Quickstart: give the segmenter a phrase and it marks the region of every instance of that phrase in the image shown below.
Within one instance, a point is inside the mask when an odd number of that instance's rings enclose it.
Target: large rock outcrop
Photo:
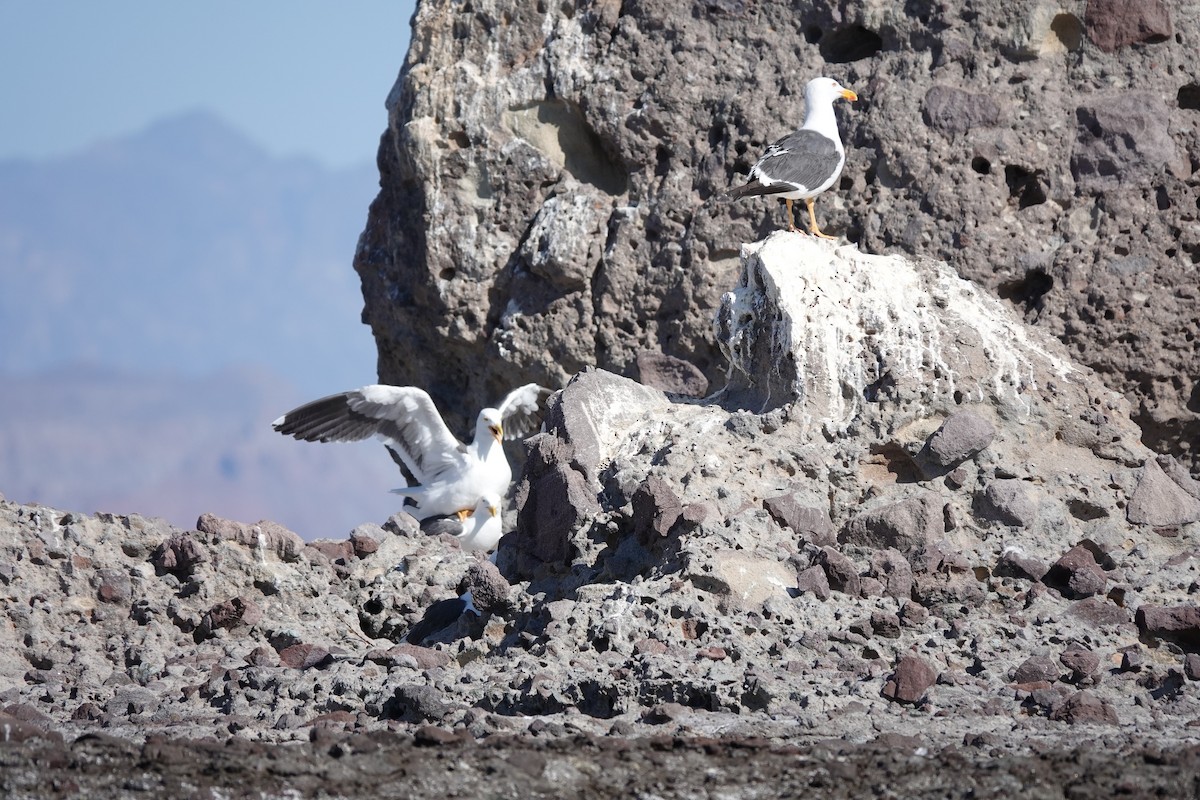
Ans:
[[[649,350],[684,359],[718,382],[726,368],[710,330],[711,315],[737,271],[737,242],[756,240],[782,225],[782,209],[760,200],[719,203],[716,197],[741,179],[766,144],[795,127],[802,112],[800,89],[809,76],[829,73],[860,92],[861,103],[839,110],[849,157],[840,184],[817,204],[823,225],[870,252],[935,256],[1006,300],[1129,399],[1148,445],[1188,459],[1200,437],[1200,346],[1198,318],[1200,87],[1194,54],[1200,42],[1200,18],[1162,0],[1135,5],[1107,0],[939,3],[753,2],[618,2],[534,4],[499,0],[463,4],[426,0],[417,8],[409,57],[388,101],[389,123],[379,151],[381,185],[356,256],[383,381],[423,385],[461,420],[526,379],[556,386],[585,365],[636,376],[638,352]]]
[[[834,737],[860,742],[899,735],[913,747],[982,740],[1023,751],[1033,743],[1132,745],[1153,736],[1159,746],[1196,742],[1188,721],[1200,715],[1200,607],[1195,604],[1200,488],[1177,463],[1141,446],[1125,400],[1069,359],[1061,344],[1032,329],[941,263],[870,255],[781,232],[744,249],[740,277],[724,297],[714,336],[734,358],[730,386],[709,403],[683,399],[598,369],[578,373],[550,405],[546,432],[533,436],[496,566],[464,553],[448,538],[423,535],[407,517],[358,528],[347,540],[306,543],[274,523],[241,524],[206,514],[187,532],[138,516],[86,515],[0,502],[0,683],[0,724],[33,738],[102,731],[127,737],[236,735],[257,740],[317,740],[344,732],[407,731],[428,740],[513,733],[769,737],[779,742]],[[478,613],[458,614],[468,590]]]
[[[766,712],[816,730],[859,709],[886,716],[892,703],[937,706],[943,715],[988,718],[1009,702],[1046,721],[1138,727],[1140,687],[1187,705],[1196,694],[1182,680],[1199,642],[1193,559],[1200,528],[1200,487],[1178,464],[1143,447],[1125,400],[1072,360],[1061,344],[1026,326],[1006,307],[938,262],[870,255],[780,232],[743,250],[742,275],[716,315],[716,339],[731,358],[730,384],[707,403],[677,402],[625,378],[592,369],[575,377],[553,404],[522,477],[511,570],[532,589],[557,586],[566,597],[535,599],[549,619],[547,653],[586,641],[636,679],[640,698],[698,708]],[[708,667],[685,685],[667,678],[693,658]],[[622,709],[622,681],[608,676],[598,691]],[[827,693],[823,668],[846,676],[850,690]],[[580,675],[588,674],[589,655],[572,652]],[[1150,677],[1150,661],[1167,670]],[[570,509],[549,517],[544,507]]]

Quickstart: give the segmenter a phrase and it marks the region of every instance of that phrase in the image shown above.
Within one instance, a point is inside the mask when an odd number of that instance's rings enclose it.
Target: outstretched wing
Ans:
[[[373,436],[379,437],[400,457],[419,483],[427,483],[445,469],[458,463],[463,446],[449,431],[428,394],[419,388],[370,385],[359,389],[323,398],[301,406],[280,417],[272,424],[276,431],[304,441],[358,441]]]
[[[522,438],[539,429],[545,413],[544,402],[553,392],[535,383],[530,383],[511,391],[497,408],[501,416],[504,433],[504,438],[508,440]]]

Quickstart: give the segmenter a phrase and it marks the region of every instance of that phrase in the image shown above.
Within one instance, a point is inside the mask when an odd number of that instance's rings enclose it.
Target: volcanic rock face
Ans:
[[[347,541],[307,543],[274,523],[242,524],[205,514],[191,532],[134,516],[82,515],[0,502],[0,649],[0,722],[36,738],[103,730],[128,737],[226,735],[267,740],[317,739],[327,731],[409,730],[429,740],[500,733],[746,735],[775,738],[903,736],[945,745],[984,734],[1018,749],[1037,739],[1078,742],[1134,743],[1169,726],[1172,743],[1195,740],[1185,721],[1200,715],[1200,612],[1192,594],[1197,583],[1195,498],[1200,491],[1183,470],[1140,445],[1124,400],[1068,360],[1060,344],[1022,326],[997,303],[934,262],[875,257],[782,232],[745,249],[740,278],[725,301],[720,344],[737,358],[724,404],[683,401],[602,370],[584,370],[551,402],[546,431],[534,437],[516,496],[515,530],[502,540],[495,568],[403,518],[358,528]],[[754,401],[755,411],[731,410],[738,397]],[[772,357],[796,366],[772,372]],[[837,332],[822,350],[820,331]]]
[[[738,269],[737,246],[783,226],[782,210],[771,201],[718,202],[770,142],[796,128],[803,112],[800,89],[809,77],[827,73],[860,92],[860,103],[838,106],[848,156],[840,184],[817,202],[821,224],[875,254],[904,253],[942,259],[1069,345],[1071,354],[1129,397],[1148,446],[1189,460],[1200,437],[1200,291],[1197,287],[1200,138],[1200,18],[1166,2],[1007,3],[983,0],[962,3],[718,2],[531,3],[493,0],[463,4],[434,0],[419,4],[409,58],[388,101],[390,123],[380,147],[381,188],[356,255],[369,322],[379,343],[381,380],[423,385],[460,420],[530,378],[556,388],[585,365],[632,375],[639,352],[650,350],[690,361],[717,387],[726,368],[709,323]]]
[[[821,728],[823,714],[852,726],[836,709],[864,708],[883,714],[888,702],[927,704],[990,717],[1010,702],[1039,719],[1126,727],[1139,715],[1141,686],[1179,703],[1189,692],[1159,689],[1180,680],[1195,644],[1190,591],[1197,526],[1188,503],[1194,483],[1172,463],[1171,475],[1140,442],[1126,402],[1069,359],[1060,344],[1025,327],[999,303],[935,262],[876,257],[781,232],[744,249],[742,277],[720,306],[717,339],[731,356],[731,381],[720,402],[745,401],[754,412],[724,410],[716,404],[670,403],[631,381],[596,370],[577,375],[554,403],[517,497],[572,506],[570,496],[538,494],[550,474],[588,496],[589,510],[548,528],[522,512],[514,535],[516,578],[577,589],[547,606],[548,654],[585,641],[639,678],[640,698],[698,708],[769,712]],[[824,695],[812,682],[823,669],[847,675],[860,689],[841,696]],[[689,686],[655,680],[692,658],[708,665],[706,678],[691,673]],[[1171,664],[1151,678],[1121,664],[1140,662],[1147,649],[1157,657],[1175,651]],[[619,714],[623,692],[606,679],[601,693]],[[1162,518],[1152,522],[1132,498],[1151,497]],[[1031,678],[1030,664],[1043,662],[1051,672]],[[589,657],[574,653],[582,674]]]

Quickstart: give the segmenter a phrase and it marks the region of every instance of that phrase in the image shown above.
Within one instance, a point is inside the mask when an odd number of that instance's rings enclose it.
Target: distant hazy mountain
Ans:
[[[204,511],[247,522],[270,518],[309,538],[342,537],[361,522],[381,522],[400,507],[400,498],[386,492],[402,481],[381,444],[310,444],[284,437],[270,429],[271,420],[306,399],[274,375],[248,369],[227,369],[195,380],[71,366],[35,377],[0,376],[0,492],[13,501],[42,503],[66,510],[161,516],[189,528]]]
[[[76,155],[48,161],[0,161],[0,371],[22,372],[84,361],[143,371],[165,369],[177,374],[200,375],[233,363],[264,364],[311,394],[368,382],[375,373],[374,346],[368,329],[359,322],[363,300],[350,262],[378,183],[373,164],[335,172],[307,159],[275,159],[212,115],[198,112],[162,121],[137,134],[98,145]]]
[[[382,447],[299,443],[271,431],[270,421],[301,402],[375,380],[375,344],[360,318],[362,303],[351,257],[378,184],[374,166],[333,172],[308,159],[275,159],[209,114],[195,113],[161,122],[136,135],[100,144],[73,156],[40,162],[0,161],[0,492],[12,500],[35,501],[64,509],[157,515],[187,526],[203,511],[252,522],[266,516],[308,537],[341,536],[363,521],[381,521],[400,504],[385,491],[400,480]]]

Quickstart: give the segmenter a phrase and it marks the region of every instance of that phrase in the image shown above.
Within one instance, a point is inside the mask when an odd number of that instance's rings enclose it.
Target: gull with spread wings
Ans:
[[[523,438],[541,425],[542,405],[551,392],[533,382],[512,391],[497,408],[483,408],[477,418],[472,443],[463,445],[449,430],[429,395],[422,388],[373,385],[323,398],[293,409],[272,423],[274,430],[304,441],[356,441],[375,436],[382,440],[417,483],[392,491],[412,500],[413,504],[404,509],[418,520],[454,514],[465,520],[484,497],[505,496],[513,475],[503,449],[502,440]]]

